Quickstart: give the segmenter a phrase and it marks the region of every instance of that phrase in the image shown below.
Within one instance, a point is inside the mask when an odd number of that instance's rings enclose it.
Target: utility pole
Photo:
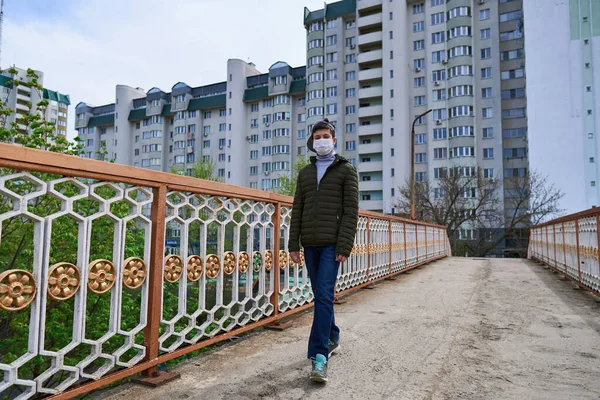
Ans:
[[[431,108],[425,112],[417,116],[413,121],[411,131],[411,165],[410,169],[411,177],[410,175],[411,189],[411,219],[414,220],[415,218],[415,173],[414,169],[415,163],[415,136],[414,129],[416,121],[428,114],[433,110]]]

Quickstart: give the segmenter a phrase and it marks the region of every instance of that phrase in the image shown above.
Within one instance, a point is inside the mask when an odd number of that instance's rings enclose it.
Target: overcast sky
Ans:
[[[94,105],[114,103],[115,85],[123,84],[148,90],[155,85],[168,92],[177,81],[183,81],[193,87],[226,80],[226,62],[230,57],[254,62],[261,72],[266,72],[271,64],[281,60],[295,67],[305,64],[305,31],[302,24],[304,6],[312,10],[323,8],[323,0],[5,0],[1,66],[14,65],[23,68],[33,68],[44,72],[44,86],[70,95],[72,104],[69,116],[69,138],[74,136],[74,105],[81,101]]]

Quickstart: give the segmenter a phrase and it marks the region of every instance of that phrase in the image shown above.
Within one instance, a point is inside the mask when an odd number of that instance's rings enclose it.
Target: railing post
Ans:
[[[163,278],[163,256],[165,228],[166,207],[167,195],[167,188],[165,184],[158,186],[153,192],[153,197],[151,215],[152,232],[151,233],[151,248],[150,263],[148,273],[149,284],[148,295],[148,314],[147,323],[144,332],[144,343],[146,347],[146,360],[152,360],[158,357],[159,347],[159,336],[161,313],[161,302]],[[157,368],[153,367],[143,371],[143,376],[148,377],[157,375]]]
[[[546,255],[547,261],[549,264],[550,257],[549,248],[548,225],[546,225]]]
[[[568,271],[567,266],[566,247],[565,230],[565,225],[563,221],[562,226],[562,243],[563,257],[564,261],[565,273],[569,272]]]
[[[392,228],[393,224],[391,218],[388,222],[388,238],[389,258],[389,273],[391,273],[392,269],[393,259],[392,242],[393,238],[392,233]]]
[[[576,243],[577,255],[577,259],[578,279],[580,283],[582,278],[581,273],[581,266],[579,242],[579,220],[577,219],[575,220],[576,234]]]
[[[407,245],[407,227],[406,222],[403,222],[404,226],[403,232],[404,236],[404,266],[406,267],[408,264]]]
[[[280,249],[281,233],[281,220],[280,216],[281,210],[281,206],[279,202],[274,203],[275,208],[273,224],[274,228],[274,243],[273,247],[274,251],[273,257],[274,267],[273,265],[274,281],[273,292],[271,296],[270,301],[274,308],[273,316],[277,316],[279,313],[279,304],[280,278],[281,270],[279,253]]]
[[[368,279],[370,271],[371,261],[371,237],[370,224],[371,218],[367,217],[366,229],[367,237],[367,266],[366,273],[367,279]]]
[[[553,232],[554,250],[554,262],[556,267],[558,266],[557,255],[557,251],[556,246],[557,248],[556,237],[556,225],[553,225]]]
[[[429,260],[428,259],[428,248],[427,231],[427,227],[425,224],[424,228],[425,244],[425,261]]]
[[[416,258],[416,264],[418,264],[419,260],[419,245],[418,234],[419,234],[418,230],[418,226],[419,225],[415,224],[415,240]]]

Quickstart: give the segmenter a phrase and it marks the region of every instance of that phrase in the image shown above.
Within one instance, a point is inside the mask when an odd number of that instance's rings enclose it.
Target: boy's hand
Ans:
[[[300,252],[298,251],[294,251],[296,252],[290,252],[290,256],[292,260],[295,264],[299,264],[300,262]]]
[[[338,255],[340,254],[336,255],[335,261],[338,262],[342,263],[346,261],[347,259],[347,257],[342,255]]]

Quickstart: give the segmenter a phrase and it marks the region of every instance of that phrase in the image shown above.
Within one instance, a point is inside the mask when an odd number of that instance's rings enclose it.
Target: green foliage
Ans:
[[[298,174],[302,168],[310,163],[309,159],[299,156],[297,161],[294,163],[291,176],[286,174],[280,175],[281,185],[279,188],[275,189],[276,193],[290,196],[294,196],[295,193]]]
[[[206,161],[199,158],[195,163],[188,165],[187,167],[191,172],[190,176],[195,178],[220,182],[221,180],[219,177],[215,176],[216,164],[211,160]],[[182,175],[187,174],[183,167],[178,167],[174,165],[171,168],[171,173]]]

